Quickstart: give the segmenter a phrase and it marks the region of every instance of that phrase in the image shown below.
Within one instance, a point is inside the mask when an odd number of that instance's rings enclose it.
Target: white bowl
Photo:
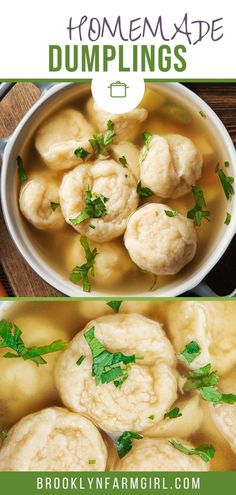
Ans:
[[[2,160],[1,189],[2,208],[7,228],[16,246],[24,258],[37,274],[52,286],[68,296],[79,297],[122,297],[123,294],[108,292],[93,291],[89,294],[83,292],[82,288],[67,280],[43,260],[30,241],[26,232],[23,220],[18,207],[17,175],[16,168],[16,158],[32,126],[36,126],[42,118],[42,113],[70,93],[83,91],[90,86],[86,84],[57,83],[44,91],[39,99],[23,118],[6,144]],[[236,195],[228,204],[228,210],[233,218],[228,226],[222,225],[211,247],[202,260],[191,273],[184,276],[182,280],[173,280],[164,287],[158,288],[153,292],[145,292],[132,294],[128,296],[142,297],[174,297],[199,286],[197,290],[200,295],[202,286],[204,295],[204,285],[198,286],[223,255],[236,231]],[[226,160],[230,162],[230,173],[236,178],[236,155],[233,143],[225,127],[211,108],[199,97],[186,87],[178,83],[153,83],[147,85],[156,89],[160,87],[170,94],[174,95],[195,107],[197,111],[202,110],[207,116],[207,122],[216,138],[220,143]],[[215,295],[205,287],[205,295]]]

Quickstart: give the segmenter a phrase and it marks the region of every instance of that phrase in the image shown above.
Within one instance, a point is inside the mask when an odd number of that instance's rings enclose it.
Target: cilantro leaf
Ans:
[[[224,223],[224,224],[229,225],[229,224],[231,220],[231,214],[228,212],[227,211],[226,217]]]
[[[95,257],[96,257],[98,253],[96,248],[95,247],[92,251],[90,248],[86,237],[81,235],[80,242],[83,247],[85,252],[86,262],[80,266],[75,266],[71,273],[70,280],[75,284],[81,280],[83,280],[83,290],[86,292],[90,292],[91,288],[88,277],[89,272],[91,271],[91,275],[94,276],[94,271]]]
[[[224,170],[219,167],[219,164],[216,165],[215,171],[217,174],[219,178],[225,194],[227,200],[231,199],[231,198],[234,194],[234,190],[233,186],[234,178],[230,176],[227,176],[224,172]]]
[[[119,160],[120,164],[125,168],[127,168],[127,160],[125,156],[124,155],[120,157]]]
[[[17,156],[18,174],[19,179],[21,183],[25,182],[27,180],[27,176],[23,160],[21,156]]]
[[[184,454],[189,456],[196,455],[200,457],[203,461],[208,462],[213,458],[215,453],[215,449],[212,445],[208,444],[203,444],[197,447],[198,448],[189,449],[181,444],[181,443],[174,440],[169,441],[169,443],[175,448]]]
[[[205,201],[204,196],[202,189],[196,186],[192,186],[192,190],[195,200],[196,204],[195,207],[187,212],[187,218],[193,219],[195,224],[195,225],[200,226],[201,224],[202,219],[204,218],[209,221],[210,214],[210,210],[203,210],[203,208],[207,206]]]
[[[114,301],[110,301],[107,303],[106,304],[116,313],[118,312],[121,305],[123,301],[121,300],[112,300]]]
[[[139,181],[137,185],[137,190],[138,194],[142,197],[145,197],[146,198],[151,196],[154,195],[154,192],[150,189],[147,187],[142,187],[141,181]]]
[[[177,407],[174,408],[168,412],[164,414],[164,419],[168,418],[172,419],[177,418],[182,416],[182,413],[180,413],[180,409]]]
[[[192,371],[188,371],[186,375],[187,379],[183,387],[185,391],[191,391],[189,390],[199,389],[203,387],[207,387],[212,386],[217,384],[219,379],[217,371],[211,371],[211,365],[210,363],[202,367]]]
[[[38,365],[47,363],[47,361],[42,357],[43,355],[63,350],[67,348],[67,343],[61,340],[55,341],[48,345],[44,346],[35,346],[27,348],[24,343],[21,337],[22,332],[14,323],[6,321],[4,319],[0,321],[0,348],[4,348],[7,347],[13,350],[15,352],[8,352],[2,357],[9,358],[21,358],[24,360],[30,360],[34,362]]]
[[[178,355],[178,359],[188,364],[191,364],[193,360],[201,354],[201,350],[200,347],[196,341],[192,341],[187,344],[182,352]]]
[[[143,139],[144,147],[141,157],[141,161],[144,161],[148,153],[150,146],[150,145],[152,138],[152,134],[150,132],[146,131],[142,134]]]
[[[101,194],[92,193],[88,185],[88,189],[86,190],[85,201],[85,206],[84,208],[78,216],[73,219],[70,219],[70,221],[73,225],[77,225],[86,220],[92,218],[101,218],[105,216],[107,212],[105,203],[110,199],[108,198],[107,198]]]
[[[127,356],[120,352],[113,353],[106,350],[106,349],[95,336],[94,331],[94,327],[92,327],[83,335],[87,342],[91,351],[93,357],[92,374],[95,378],[96,385],[101,384],[108,383],[112,382],[118,389],[128,377],[128,365],[135,362],[137,358],[134,354]]]
[[[55,211],[60,205],[60,203],[50,201],[52,202],[50,204],[52,211]]]
[[[83,161],[87,161],[91,155],[90,153],[86,151],[83,147],[81,147],[77,148],[74,152],[74,153],[77,158],[81,158]]]
[[[169,210],[164,210],[165,214],[169,217],[174,217],[178,215],[178,212],[177,211]]]
[[[115,443],[115,444],[119,458],[123,458],[132,448],[132,439],[136,439],[138,440],[143,438],[143,435],[129,431],[125,431],[118,439]]]

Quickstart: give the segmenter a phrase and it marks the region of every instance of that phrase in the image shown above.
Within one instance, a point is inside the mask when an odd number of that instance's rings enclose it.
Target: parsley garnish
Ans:
[[[25,182],[27,180],[27,176],[23,160],[21,157],[22,156],[17,156],[18,174],[19,179],[21,183]]]
[[[148,419],[153,420],[155,419],[155,415],[150,415],[148,418]]]
[[[152,134],[149,132],[147,131],[142,134],[144,146],[143,152],[141,157],[141,161],[144,161],[148,153],[150,147],[150,143],[152,139]]]
[[[127,168],[127,161],[125,156],[124,155],[120,157],[119,160],[120,164],[125,168]]]
[[[22,332],[14,323],[6,321],[4,319],[0,321],[0,348],[4,348],[7,347],[13,350],[15,352],[8,352],[2,356],[8,358],[21,358],[24,360],[31,360],[36,363],[37,366],[41,364],[45,364],[48,362],[41,356],[43,355],[63,350],[67,348],[67,343],[61,340],[55,341],[48,345],[36,347],[36,346],[28,348],[25,345],[21,337]]]
[[[137,193],[142,197],[149,197],[155,194],[154,193],[151,189],[150,189],[147,187],[142,187],[141,181],[139,181],[137,185]]]
[[[76,361],[76,365],[79,366],[81,365],[85,358],[84,354],[83,356],[82,354],[79,359]]]
[[[175,448],[184,454],[189,456],[196,455],[200,457],[203,461],[208,462],[213,458],[215,453],[215,449],[212,445],[208,444],[203,444],[196,448],[190,449],[187,448],[181,444],[181,443],[174,440],[169,441],[169,443]]]
[[[188,211],[187,216],[189,218],[194,220],[195,225],[200,226],[201,224],[202,219],[204,218],[209,221],[210,211],[208,210],[203,210],[203,208],[207,206],[204,197],[202,189],[196,186],[192,186],[192,190],[195,200],[196,204],[194,208]]]
[[[108,152],[107,147],[112,143],[113,139],[116,135],[114,131],[114,125],[113,123],[110,119],[107,123],[107,131],[105,134],[99,133],[94,135],[89,139],[89,143],[91,144],[93,150],[92,153],[87,152],[84,148],[80,147],[75,150],[74,153],[77,157],[83,159],[81,160],[86,161],[89,159],[93,157],[98,157],[99,155],[108,156]]]
[[[229,161],[225,161],[224,164],[225,167],[229,167],[230,164]]]
[[[128,377],[128,365],[132,363],[136,362],[136,360],[142,358],[137,358],[134,354],[127,356],[120,352],[113,353],[106,350],[106,349],[94,335],[94,327],[91,327],[84,335],[91,351],[93,357],[92,374],[95,378],[95,382],[97,386],[100,382],[103,384],[112,382],[118,389]]]
[[[204,400],[212,402],[215,406],[215,404],[224,403],[232,404],[236,403],[236,395],[234,394],[223,394],[214,387],[208,386],[210,387],[204,387],[199,390],[200,394],[200,395]]]
[[[121,305],[123,301],[122,300],[118,301],[119,300],[113,300],[115,301],[110,301],[107,303],[106,304],[116,313],[118,312]]]
[[[164,419],[168,418],[171,419],[177,418],[182,416],[182,413],[180,413],[180,409],[177,407],[174,408],[168,412],[164,414]]]
[[[185,391],[189,391],[195,389],[199,389],[203,387],[206,387],[216,385],[218,382],[218,375],[217,371],[211,371],[211,365],[209,362],[208,364],[202,367],[195,370],[188,371],[186,375],[187,379],[183,387]]]
[[[178,215],[178,212],[177,211],[169,210],[164,210],[165,214],[169,217],[174,217]]]
[[[81,158],[83,161],[87,161],[91,155],[89,152],[84,149],[85,148],[79,147],[81,148],[77,148],[74,152],[74,154],[75,154],[77,158]]]
[[[80,266],[76,266],[73,270],[71,274],[70,279],[75,284],[81,280],[83,280],[83,291],[88,292],[90,292],[91,289],[90,284],[88,278],[89,271],[91,270],[91,275],[94,276],[94,271],[95,257],[96,257],[98,253],[96,248],[95,247],[92,251],[90,248],[86,237],[81,235],[80,242],[84,249],[87,262],[85,263]]]
[[[231,220],[231,214],[228,212],[227,211],[226,217],[224,223],[224,224],[229,225],[229,224]]]
[[[89,461],[88,459],[88,464],[91,465],[96,464],[96,460],[92,459],[90,459]]]
[[[206,113],[204,111],[200,110],[199,112],[200,116],[203,116],[201,117],[206,118]]]
[[[92,192],[89,187],[87,188],[85,199],[85,207],[77,217],[73,219],[70,219],[70,221],[73,225],[77,225],[86,220],[93,218],[101,218],[105,216],[107,212],[105,203],[110,199],[100,194],[92,193]]]
[[[51,202],[50,204],[52,211],[55,211],[60,205],[60,203],[55,202]]]
[[[215,169],[215,171],[217,174],[219,178],[225,194],[227,200],[231,199],[231,196],[234,195],[234,190],[233,186],[234,178],[230,176],[228,176],[224,173],[223,169],[220,168],[218,163]]]
[[[196,341],[192,341],[187,344],[182,352],[178,355],[178,359],[188,364],[191,364],[193,360],[201,354],[201,350],[200,347]]]
[[[143,438],[143,435],[129,431],[125,431],[118,439],[115,443],[117,451],[119,458],[123,458],[132,448],[132,439],[136,439],[138,440]]]

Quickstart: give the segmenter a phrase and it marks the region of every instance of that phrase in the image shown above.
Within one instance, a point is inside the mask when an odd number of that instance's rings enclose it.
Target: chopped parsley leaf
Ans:
[[[203,461],[208,462],[213,458],[215,453],[215,449],[212,445],[208,444],[203,444],[198,447],[191,449],[189,449],[182,445],[181,443],[174,440],[169,441],[169,443],[175,448],[184,454],[189,456],[196,455],[200,457]]]
[[[17,156],[18,174],[19,179],[21,183],[25,182],[27,180],[27,176],[23,160],[21,156]]]
[[[230,164],[229,161],[226,161],[225,160],[224,165],[226,168],[229,167]]]
[[[52,202],[50,204],[52,211],[55,211],[60,205],[60,203],[50,201]]]
[[[77,158],[81,158],[83,161],[87,161],[90,158],[91,154],[82,147],[77,148],[74,152],[74,154],[75,154]]]
[[[209,221],[210,211],[208,210],[203,210],[204,207],[206,207],[206,203],[204,197],[202,189],[196,186],[192,186],[192,190],[195,200],[196,203],[194,208],[188,211],[187,216],[187,218],[193,219],[195,224],[195,225],[200,226],[201,224],[202,219],[204,218]]]
[[[6,321],[4,319],[0,321],[0,348],[4,348],[7,347],[13,350],[15,352],[8,352],[2,356],[8,358],[21,358],[24,360],[30,360],[36,363],[37,366],[41,364],[45,364],[48,362],[41,356],[43,355],[63,350],[67,348],[67,343],[61,340],[57,340],[48,345],[44,346],[35,347],[35,346],[27,348],[24,343],[21,337],[22,332],[14,323]]]
[[[90,248],[86,237],[81,235],[80,242],[83,247],[85,252],[86,262],[80,266],[75,266],[71,273],[70,280],[75,284],[81,280],[83,280],[83,291],[86,292],[90,292],[91,288],[90,283],[88,277],[89,272],[91,271],[91,275],[94,276],[94,271],[95,257],[96,257],[98,253],[96,248],[95,247],[92,251]]]
[[[185,391],[191,391],[189,390],[199,389],[203,387],[207,387],[212,386],[217,384],[219,379],[217,371],[211,371],[211,365],[209,362],[208,364],[202,367],[195,370],[188,371],[186,374],[187,379],[183,387]]]
[[[174,217],[178,215],[178,212],[177,211],[169,210],[164,210],[165,214],[169,217]]]
[[[152,139],[152,134],[149,132],[147,131],[142,134],[144,147],[143,150],[142,156],[141,157],[141,161],[144,161],[147,156],[150,147],[150,143]]]
[[[155,415],[150,415],[148,418],[148,419],[153,420],[155,419]]]
[[[115,443],[117,451],[119,458],[123,458],[132,448],[132,439],[136,439],[138,440],[143,438],[143,435],[129,431],[125,431],[118,439]]]
[[[234,394],[222,394],[217,388],[210,386],[208,387],[202,387],[199,391],[201,397],[205,400],[211,402],[215,405],[215,404],[224,403],[232,404],[236,403],[236,395]]]
[[[142,187],[141,181],[139,181],[137,185],[137,191],[140,196],[146,198],[151,196],[154,195],[154,192],[150,189],[147,187]]]
[[[120,157],[119,160],[120,164],[125,168],[127,168],[127,161],[125,156],[124,155]]]
[[[192,341],[187,344],[182,352],[178,355],[178,359],[188,364],[191,364],[193,360],[201,354],[201,350],[200,347],[196,341]]]
[[[225,194],[227,200],[231,199],[231,198],[234,194],[234,190],[233,186],[234,178],[225,174],[223,169],[220,168],[218,163],[215,169],[215,171],[217,174],[219,178]]]
[[[85,358],[84,354],[83,356],[82,354],[79,359],[76,361],[76,365],[79,366],[81,365]]]
[[[164,419],[168,418],[171,419],[177,418],[182,416],[182,413],[180,413],[180,409],[177,407],[174,408],[168,412],[164,414]]]
[[[107,212],[105,203],[110,199],[108,198],[107,198],[101,194],[97,194],[91,191],[92,190],[88,187],[86,191],[85,200],[85,206],[84,208],[78,216],[73,219],[70,219],[70,221],[73,225],[77,225],[86,220],[93,218],[103,218],[106,214]]]
[[[123,301],[121,300],[112,300],[114,301],[110,301],[107,303],[106,304],[116,313],[118,312]]]
[[[224,223],[224,224],[229,225],[229,224],[231,220],[231,214],[228,212],[227,211],[226,217]]]
[[[104,134],[100,133],[93,135],[93,136],[89,141],[93,149],[93,153],[96,157],[100,155],[100,154],[104,156],[108,156],[108,152],[107,147],[111,144],[113,140],[116,135],[114,131],[114,125],[113,123],[110,119],[107,123],[107,132]]]
[[[96,464],[96,460],[92,459],[90,459],[89,461],[88,459],[88,464],[91,465],[92,465]]]
[[[92,374],[95,378],[96,386],[100,383],[113,383],[117,388],[121,387],[124,381],[129,377],[127,372],[129,368],[128,365],[132,364],[138,359],[143,359],[141,358],[137,358],[134,354],[129,356],[125,355],[121,352],[112,353],[105,348],[96,337],[94,333],[95,328],[91,327],[84,335],[90,349],[93,357]]]
[[[200,110],[199,113],[201,117],[206,118],[206,113],[204,111]]]

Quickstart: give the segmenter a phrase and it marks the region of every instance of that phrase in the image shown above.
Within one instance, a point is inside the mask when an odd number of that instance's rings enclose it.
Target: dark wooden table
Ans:
[[[0,271],[0,279],[3,283],[9,295],[22,296],[57,296],[61,294],[44,282],[41,278],[37,276],[25,262],[15,247],[8,233],[1,212],[0,219],[0,258],[1,262]],[[236,84],[228,83],[195,83],[187,85],[207,102],[218,115],[225,125],[236,145]],[[17,83],[0,104],[0,137],[7,136],[11,134],[22,117],[25,113],[39,97],[39,91],[32,83]],[[235,288],[236,270],[235,256],[236,242],[234,242],[222,260],[212,272],[208,275],[208,280],[212,288],[220,295],[225,295]]]

